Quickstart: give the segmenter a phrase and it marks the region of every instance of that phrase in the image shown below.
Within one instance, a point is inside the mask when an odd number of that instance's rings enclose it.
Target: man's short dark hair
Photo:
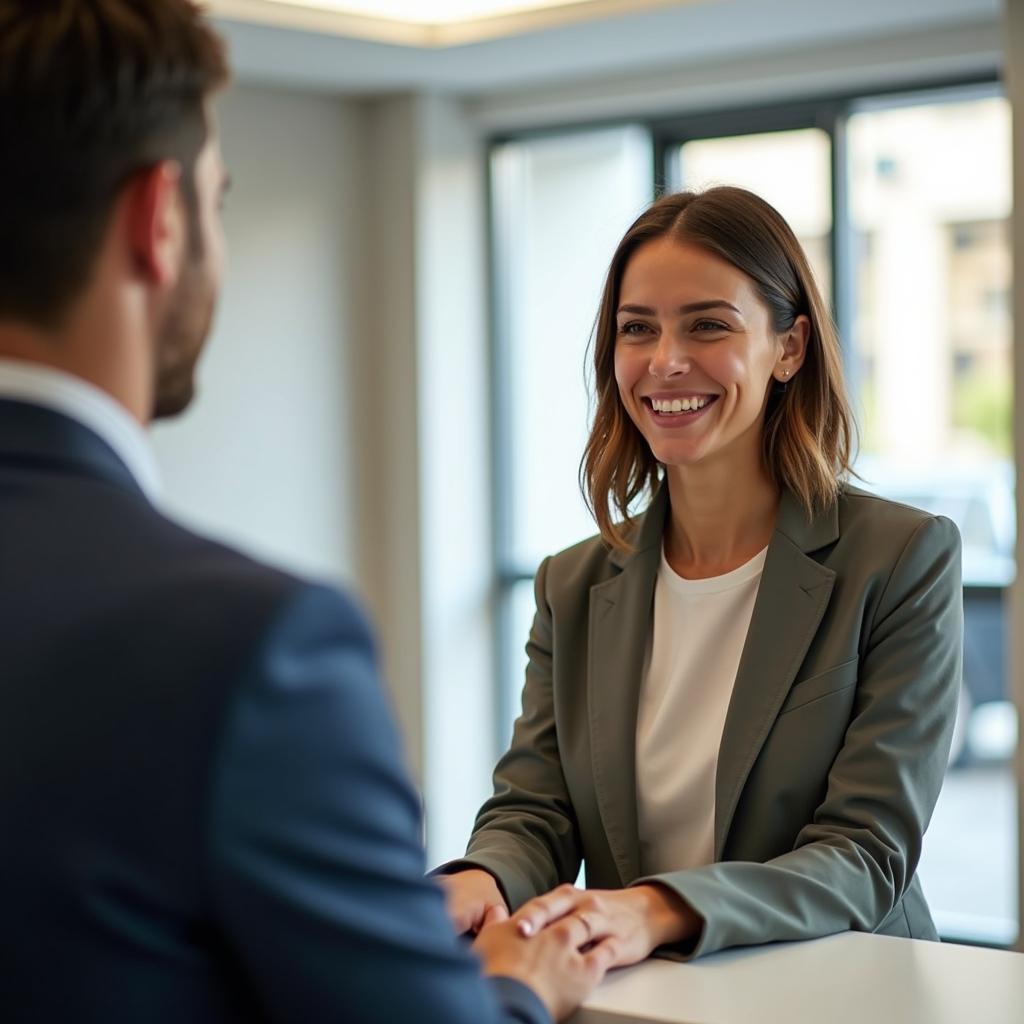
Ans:
[[[181,164],[183,193],[192,218],[196,217],[194,165],[207,137],[205,99],[229,78],[224,47],[191,0],[0,0],[0,318],[17,318],[45,327],[56,326],[86,284],[119,190],[134,173],[168,159]]]

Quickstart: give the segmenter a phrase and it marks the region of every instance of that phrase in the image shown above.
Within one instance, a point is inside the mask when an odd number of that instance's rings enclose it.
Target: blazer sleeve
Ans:
[[[485,869],[494,876],[512,909],[564,882],[576,882],[582,861],[582,848],[577,823],[561,766],[552,690],[552,620],[545,589],[550,559],[542,561],[535,578],[536,613],[527,646],[528,664],[522,699],[522,713],[516,723],[510,747],[495,767],[493,795],[485,802],[478,814],[465,858],[443,865],[438,871],[446,874],[473,867]]]
[[[483,979],[476,960],[452,931],[438,886],[424,877],[419,801],[401,766],[400,743],[379,682],[369,629],[350,601],[329,588],[306,587],[291,595],[276,616],[228,708],[215,760],[207,825],[206,888],[227,954],[268,1021],[333,1022],[354,1019],[366,1024],[413,1020],[421,1024],[542,1023],[551,1019],[530,988],[510,979]]]
[[[736,945],[806,939],[845,930],[873,931],[892,912],[914,876],[925,832],[944,778],[960,689],[963,626],[959,535],[951,521],[940,517],[923,520],[910,538],[889,577],[866,638],[852,720],[829,774],[824,798],[796,839],[792,850],[766,863],[724,862],[636,880],[635,885],[656,880],[674,890],[704,918],[703,928],[695,942],[671,951],[687,959]]]

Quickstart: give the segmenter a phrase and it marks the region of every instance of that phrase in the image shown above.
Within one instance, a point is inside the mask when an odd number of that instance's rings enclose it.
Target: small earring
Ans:
[[[790,377],[791,370],[787,368],[783,370],[783,373],[786,378]]]

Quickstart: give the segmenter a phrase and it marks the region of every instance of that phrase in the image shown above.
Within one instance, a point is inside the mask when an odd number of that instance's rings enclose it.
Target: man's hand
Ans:
[[[699,932],[703,920],[673,891],[659,884],[645,884],[621,890],[581,890],[569,885],[563,885],[525,904],[513,915],[511,922],[522,935],[540,937],[554,922],[574,918],[583,922],[594,941],[612,941],[615,958],[610,966],[617,967],[635,963],[647,957],[657,946],[690,938]]]
[[[592,928],[606,929],[606,924],[594,914],[592,924],[574,915],[565,915],[531,938],[523,936],[516,923],[508,920],[492,925],[481,931],[472,948],[481,957],[484,974],[515,978],[533,989],[555,1019],[560,1021],[574,1011],[598,984],[617,957],[615,939],[593,942]]]
[[[506,921],[509,916],[508,908],[493,876],[488,872],[478,869],[469,869],[452,874],[435,876],[445,893],[447,911],[457,933],[461,934],[468,933],[478,934],[485,926]]]

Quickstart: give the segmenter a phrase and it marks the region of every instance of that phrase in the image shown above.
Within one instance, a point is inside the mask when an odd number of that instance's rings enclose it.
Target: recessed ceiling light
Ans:
[[[312,8],[346,14],[391,20],[422,25],[441,25],[541,10],[575,6],[593,2],[593,0],[267,0],[276,4]]]
[[[718,0],[200,0],[215,17],[272,27],[430,49],[462,45],[561,26],[587,20],[630,15],[660,7],[714,2]]]

